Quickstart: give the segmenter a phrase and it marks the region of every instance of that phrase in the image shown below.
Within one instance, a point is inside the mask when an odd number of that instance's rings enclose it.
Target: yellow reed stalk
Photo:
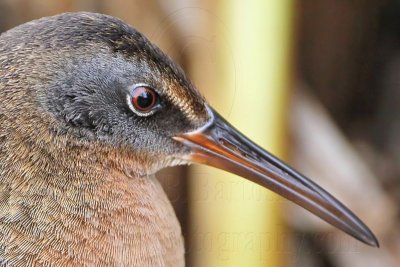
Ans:
[[[222,0],[218,8],[217,19],[222,28],[217,31],[224,34],[218,35],[218,80],[212,91],[211,104],[237,128],[258,144],[280,157],[284,156],[286,138],[285,125],[289,90],[291,83],[291,45],[294,2],[290,0],[269,1],[261,0],[240,1]],[[191,202],[190,206],[191,216],[191,234],[194,241],[191,250],[195,266],[219,267],[268,266],[284,266],[282,247],[286,241],[282,233],[280,217],[280,198],[271,192],[239,177],[207,167],[195,167],[192,171],[193,177],[190,182]]]

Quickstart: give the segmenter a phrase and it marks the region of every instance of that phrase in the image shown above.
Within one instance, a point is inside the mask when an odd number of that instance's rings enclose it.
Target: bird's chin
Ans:
[[[167,157],[163,160],[159,160],[158,162],[152,165],[147,167],[146,170],[141,171],[142,176],[150,176],[155,174],[159,171],[165,168],[170,167],[186,165],[190,165],[192,162],[190,161],[190,157],[189,157],[185,155],[181,155],[179,156],[175,156]]]
[[[159,170],[166,167],[170,167],[186,165],[190,165],[192,162],[190,159],[190,157],[185,155],[180,155],[182,156],[175,157],[171,157],[166,159],[159,168]]]

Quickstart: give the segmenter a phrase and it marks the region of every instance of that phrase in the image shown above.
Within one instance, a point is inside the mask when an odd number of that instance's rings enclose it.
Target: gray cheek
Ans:
[[[127,62],[124,58],[104,56],[99,55],[91,59],[76,59],[65,62],[65,66],[55,73],[46,87],[46,94],[41,100],[42,107],[58,121],[61,129],[56,129],[58,133],[69,133],[80,139],[101,141],[114,146],[130,147],[134,151],[146,151],[153,154],[173,154],[179,150],[171,138],[165,136],[164,132],[160,131],[160,127],[164,130],[172,125],[174,121],[170,115],[163,119],[157,124],[155,117],[148,120],[138,119],[128,107],[126,100],[128,89],[134,83],[146,83],[153,87],[158,88],[163,85],[156,84],[158,72],[145,62]],[[171,114],[177,114],[176,110]]]

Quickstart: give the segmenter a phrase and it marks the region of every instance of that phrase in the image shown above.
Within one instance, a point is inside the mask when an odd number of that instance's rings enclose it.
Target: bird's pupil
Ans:
[[[147,113],[153,109],[157,103],[157,99],[158,95],[157,94],[152,88],[144,86],[139,86],[135,88],[134,89],[131,94],[131,102],[133,106],[133,108],[137,111]]]
[[[144,91],[138,96],[137,101],[138,106],[144,109],[147,108],[148,108],[152,105],[153,101],[153,95],[150,93],[146,91]]]

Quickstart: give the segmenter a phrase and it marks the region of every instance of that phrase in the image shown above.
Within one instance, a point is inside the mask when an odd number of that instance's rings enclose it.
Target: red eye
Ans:
[[[152,110],[156,105],[158,102],[158,95],[152,88],[144,86],[139,86],[135,88],[134,88],[131,94],[131,102],[133,106],[137,111],[142,112],[148,112]]]

